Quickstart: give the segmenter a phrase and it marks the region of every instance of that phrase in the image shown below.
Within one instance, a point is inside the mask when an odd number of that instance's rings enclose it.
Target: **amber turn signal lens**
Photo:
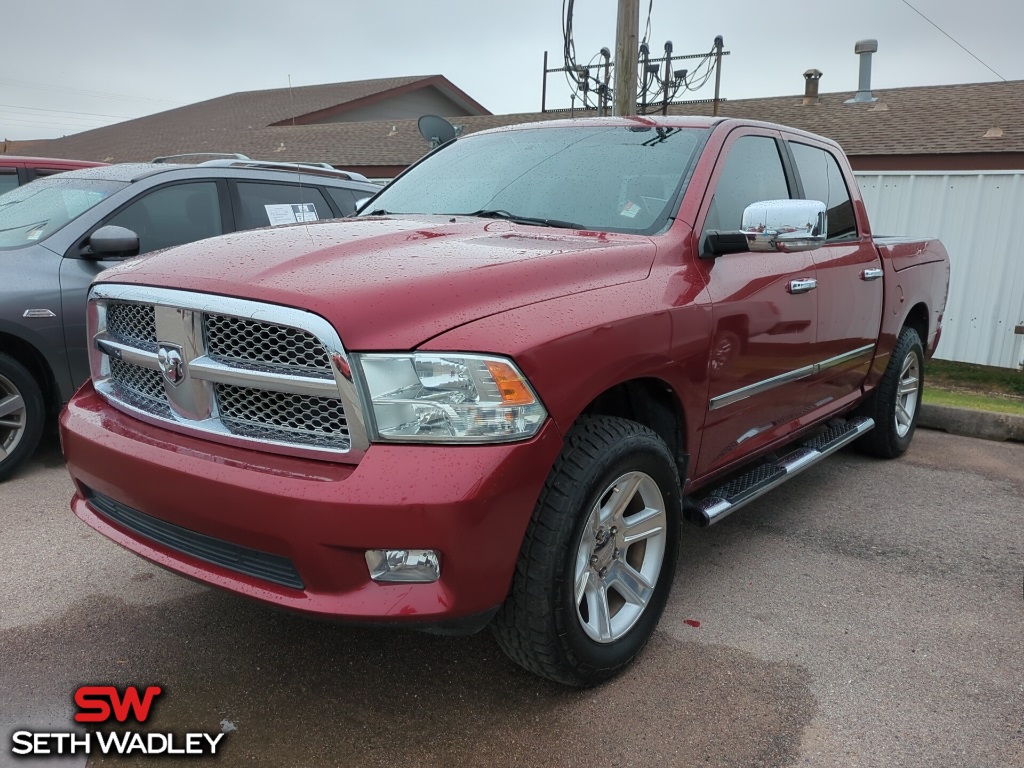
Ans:
[[[534,403],[535,399],[526,383],[516,371],[508,364],[500,361],[489,360],[484,363],[498,387],[504,405],[529,405]]]

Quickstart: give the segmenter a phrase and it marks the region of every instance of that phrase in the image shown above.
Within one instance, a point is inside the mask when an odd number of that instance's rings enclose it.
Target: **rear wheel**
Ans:
[[[875,419],[875,428],[858,440],[858,447],[868,454],[884,458],[894,458],[903,454],[909,447],[916,429],[921,401],[924,367],[924,351],[919,336],[913,328],[903,327],[886,369],[876,389],[862,408],[862,413]]]
[[[669,449],[655,433],[639,424],[621,418],[599,417],[583,419],[569,432],[562,453],[552,469],[528,527],[509,596],[492,625],[497,640],[508,655],[525,668],[550,679],[576,686],[594,685],[613,676],[632,661],[651,637],[666,603],[676,565],[681,512],[678,474]]]
[[[0,480],[5,479],[26,459],[32,454],[39,442],[45,418],[44,402],[39,386],[31,374],[15,359],[0,352]]]

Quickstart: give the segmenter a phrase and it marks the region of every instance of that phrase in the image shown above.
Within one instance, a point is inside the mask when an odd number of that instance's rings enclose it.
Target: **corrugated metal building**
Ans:
[[[951,264],[950,292],[944,321],[944,332],[935,356],[942,359],[1018,369],[1024,362],[1024,335],[1014,332],[1024,324],[1024,231],[1019,224],[1024,213],[1024,171],[949,172],[939,171],[889,171],[880,173],[856,172],[875,234],[894,234],[940,238],[949,251]]]

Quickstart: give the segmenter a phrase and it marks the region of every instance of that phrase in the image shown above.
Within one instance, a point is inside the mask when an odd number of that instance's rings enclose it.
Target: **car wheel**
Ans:
[[[668,598],[677,560],[681,513],[679,476],[670,451],[658,435],[642,425],[618,417],[584,418],[569,431],[563,449],[548,478],[527,529],[509,596],[491,625],[499,644],[512,659],[527,669],[552,680],[576,686],[593,686],[615,675],[635,658],[653,633]]]
[[[43,399],[39,386],[33,377],[19,362],[7,355],[0,353],[0,481],[12,473],[20,463],[30,456],[38,444],[42,431],[45,414]]]
[[[876,427],[858,441],[858,447],[868,454],[884,458],[894,458],[903,454],[910,446],[917,425],[923,387],[924,353],[920,338],[914,328],[904,327],[901,331],[886,369],[877,387],[862,409],[862,413],[874,419]]]

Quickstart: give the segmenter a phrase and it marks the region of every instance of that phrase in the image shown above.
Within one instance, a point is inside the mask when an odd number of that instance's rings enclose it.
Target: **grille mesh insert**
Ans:
[[[155,310],[153,305],[138,304],[123,302],[115,302],[108,305],[106,322],[108,332],[119,340],[130,345],[149,350],[156,350],[157,340],[155,324]]]
[[[303,373],[315,372],[327,377],[333,376],[330,359],[324,347],[314,335],[303,330],[252,320],[208,313],[205,317],[207,354],[221,361],[246,367],[260,367],[298,369]]]
[[[253,437],[343,448],[349,445],[348,427],[342,402],[338,399],[278,392],[254,388],[217,384],[216,394],[221,420],[233,433]]]
[[[118,395],[129,404],[165,418],[170,418],[170,410],[166,400],[161,372],[134,365],[112,357],[110,363],[111,378],[117,387]]]

